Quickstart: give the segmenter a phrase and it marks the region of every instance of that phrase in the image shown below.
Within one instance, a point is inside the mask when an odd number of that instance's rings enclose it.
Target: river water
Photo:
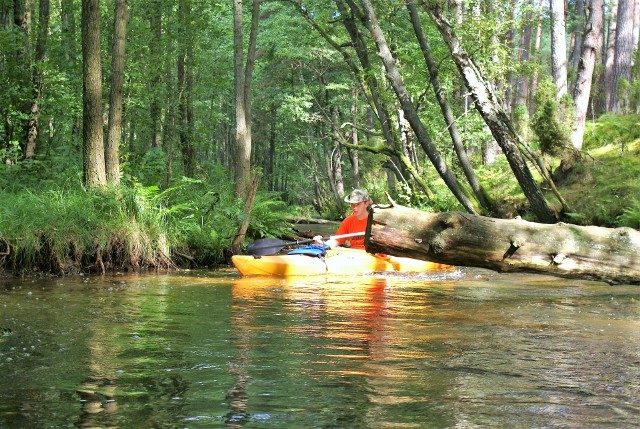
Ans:
[[[231,270],[37,280],[5,280],[0,283],[0,428],[63,428],[86,427],[143,428],[632,428],[640,424],[640,287],[530,275],[506,275],[478,270],[460,270],[442,275],[406,276],[311,277],[298,279],[242,278]]]

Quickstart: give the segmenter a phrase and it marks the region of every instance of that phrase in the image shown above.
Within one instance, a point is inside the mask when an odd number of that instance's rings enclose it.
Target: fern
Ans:
[[[623,210],[623,214],[619,216],[617,220],[619,221],[620,225],[629,227],[637,229],[640,229],[640,201],[636,200],[632,202],[631,206]]]

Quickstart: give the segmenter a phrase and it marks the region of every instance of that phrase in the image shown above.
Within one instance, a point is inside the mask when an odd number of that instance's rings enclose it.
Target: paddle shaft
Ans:
[[[264,253],[258,251],[265,249],[272,249],[272,251],[267,253],[275,253],[282,249],[285,246],[305,244],[314,242],[314,239],[299,240],[287,242],[270,239],[262,239],[262,240],[258,240],[250,244],[247,249],[249,254]],[[364,235],[366,232],[356,232],[354,233],[343,234],[323,237],[321,238],[325,241],[332,239],[338,239]],[[258,245],[256,247],[255,244],[258,244],[262,241],[267,241],[270,240],[275,240],[263,246]]]
[[[323,236],[322,239],[323,241],[327,241],[331,239],[338,239],[351,237],[364,235],[366,232],[354,232],[356,233],[351,233],[329,236]],[[299,240],[288,242],[283,242],[281,245],[282,247],[290,245],[295,245],[306,244],[314,242],[314,239],[306,239],[304,240]],[[272,246],[266,246],[269,247],[274,247]],[[260,247],[254,248],[259,249]]]

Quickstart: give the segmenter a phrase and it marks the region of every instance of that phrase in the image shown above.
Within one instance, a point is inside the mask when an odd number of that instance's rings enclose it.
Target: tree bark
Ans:
[[[602,93],[602,97],[600,101],[600,109],[602,113],[610,112],[611,106],[612,95],[614,88],[615,56],[616,49],[615,44],[617,28],[617,20],[618,0],[613,0],[610,6],[611,8],[607,34],[606,50],[604,60],[604,69],[601,80]]]
[[[257,37],[259,24],[260,4],[260,0],[253,0],[252,7],[252,15],[247,54],[247,59],[244,74],[244,100],[246,127],[245,145],[248,149],[250,155],[251,154],[252,142],[252,124],[253,120],[252,109],[252,81],[253,71],[256,59],[257,51]]]
[[[179,130],[179,138],[183,164],[184,168],[184,174],[188,177],[192,177],[195,172],[195,151],[193,143],[194,129],[193,98],[193,44],[191,40],[191,21],[192,9],[190,0],[179,0],[178,5],[178,12],[180,25],[182,29],[179,39],[179,47],[177,65],[177,72],[179,84],[178,116]]]
[[[234,64],[235,100],[236,125],[235,140],[235,152],[234,173],[236,195],[244,199],[248,189],[246,181],[249,177],[250,165],[250,148],[246,147],[246,116],[244,93],[244,85],[245,81],[243,72],[244,64],[243,41],[243,4],[242,0],[234,0],[233,5],[234,27]]]
[[[488,83],[482,77],[480,72],[470,56],[463,48],[458,38],[440,11],[432,6],[427,6],[422,0],[428,13],[438,28],[465,83],[474,100],[475,106],[490,129],[495,139],[500,146],[524,194],[530,203],[532,212],[540,222],[551,223],[557,221],[557,216],[545,199],[540,188],[535,181],[518,146],[520,138],[513,128],[508,117],[501,107]]]
[[[167,47],[167,51],[164,60],[165,90],[167,95],[166,104],[166,113],[163,126],[162,125],[163,133],[161,139],[163,147],[166,153],[166,166],[165,183],[167,187],[170,185],[173,175],[173,153],[175,138],[177,131],[177,112],[180,84],[176,80],[176,75],[174,74],[175,56],[175,46],[171,44]]]
[[[430,77],[430,81],[451,138],[452,143],[461,167],[470,186],[477,200],[483,209],[490,213],[493,211],[493,206],[487,194],[480,184],[468,156],[457,128],[454,115],[450,106],[446,98],[445,93],[440,81],[438,68],[431,54],[431,50],[423,31],[418,12],[416,8],[414,0],[407,0],[406,3],[415,34],[421,49]]]
[[[255,57],[260,0],[253,0],[251,27],[246,66],[244,62],[243,35],[243,0],[234,0],[233,5],[234,29],[234,69],[236,122],[234,175],[236,195],[245,200],[250,192],[249,174],[251,167],[251,99],[251,78]]]
[[[505,42],[512,61],[517,61],[516,40],[516,27],[518,12],[518,0],[509,0],[508,10],[509,10],[510,25],[509,30],[507,33]],[[509,70],[507,78],[507,83],[504,94],[502,107],[506,112],[513,113],[513,92],[515,76],[513,70]]]
[[[92,188],[104,187],[106,183],[103,134],[102,76],[100,52],[100,9],[99,0],[82,0],[82,36],[83,58],[83,158],[84,180],[87,187]]]
[[[530,60],[531,41],[532,37],[533,9],[528,7],[523,19],[523,32],[520,39],[519,50],[518,63],[527,67]],[[529,95],[529,73],[524,72],[519,76],[516,91],[514,108],[520,105],[526,108]]]
[[[126,30],[128,10],[127,0],[116,0],[114,14],[114,29],[112,49],[111,75],[111,86],[108,125],[106,151],[106,169],[107,181],[113,185],[118,185],[120,181],[119,148],[121,140],[122,132],[123,94],[125,59],[125,50]]]
[[[351,121],[351,144],[355,147],[359,146],[358,131],[358,87],[352,89],[351,96],[352,94],[352,102],[350,111]],[[354,188],[360,188],[360,167],[358,150],[354,149],[348,149],[348,153],[353,172]]]
[[[552,61],[552,75],[556,84],[557,90],[557,100],[568,93],[567,68],[567,53],[565,36],[566,36],[564,5],[564,0],[550,0],[551,6],[551,39]]]
[[[620,84],[623,79],[628,83],[631,83],[631,68],[634,48],[633,41],[633,28],[634,0],[618,0],[618,6],[615,47],[614,75],[613,78],[613,87],[611,95],[611,109],[617,113],[626,113],[628,106],[628,90],[623,92]]]
[[[8,137],[7,142],[14,139],[18,141],[21,149],[23,158],[27,158],[27,141],[30,127],[28,119],[31,115],[31,108],[34,97],[32,88],[33,70],[31,34],[32,30],[32,16],[33,0],[13,1],[13,15],[14,31],[21,34],[16,38],[16,50],[14,54],[15,61],[11,68],[2,71],[12,72],[15,89],[15,107],[10,108],[21,111],[24,115],[13,121],[5,119]],[[15,131],[18,136],[12,136],[14,128],[12,122],[15,122]],[[3,56],[7,54],[3,50]]]
[[[233,241],[230,249],[232,255],[240,254],[242,244],[249,226],[253,206],[258,187],[259,179],[257,172],[254,172],[250,179],[246,197],[244,203],[244,218],[242,222],[239,226],[238,231]]]
[[[365,243],[367,251],[415,258],[453,265],[485,268],[502,272],[523,272],[542,273],[571,278],[597,279],[613,283],[640,283],[640,232],[630,228],[607,228],[591,226],[579,226],[560,223],[553,225],[534,223],[519,219],[506,220],[466,214],[461,212],[430,213],[391,204],[387,206],[374,205],[370,212]]]
[[[332,183],[332,188],[334,191],[334,197],[337,204],[337,208],[340,209],[343,207],[342,197],[343,199],[345,192],[342,165],[342,156],[339,133],[339,112],[337,107],[331,105],[328,95],[326,100],[331,116],[331,142],[329,146],[330,152],[327,157],[329,169],[329,176]]]
[[[638,50],[638,44],[640,37],[640,0],[635,0],[635,6],[634,10],[635,12],[633,18],[633,46]]]
[[[361,0],[370,30],[378,49],[378,53],[385,67],[388,79],[395,92],[410,125],[418,140],[442,179],[461,205],[470,213],[475,213],[474,207],[463,192],[454,174],[449,168],[437,148],[431,140],[404,85],[402,78],[381,30],[370,0]]]
[[[588,17],[586,22],[584,38],[582,44],[582,51],[578,64],[576,81],[573,93],[573,97],[575,106],[575,126],[572,136],[572,142],[574,147],[578,150],[582,149],[585,124],[591,90],[591,85],[598,53],[599,53],[601,48],[602,34],[604,22],[604,0],[591,0],[587,7]]]
[[[26,133],[26,141],[24,153],[24,159],[31,159],[35,154],[36,150],[38,131],[39,133],[38,124],[40,109],[40,104],[44,83],[40,68],[45,61],[48,36],[49,30],[50,0],[39,0],[39,12],[37,40],[35,54],[35,65],[32,69],[33,97],[30,105],[28,109],[28,119]]]
[[[542,34],[542,25],[543,19],[542,14],[543,0],[538,0],[538,8],[536,16],[537,27],[534,48],[534,66],[533,74],[531,79],[530,92],[533,95],[535,94],[537,89],[540,65],[539,57]],[[529,116],[532,117],[535,109],[534,96],[529,97],[528,108]]]
[[[152,36],[149,42],[149,89],[150,99],[149,104],[150,126],[150,141],[151,147],[162,147],[162,122],[161,83],[162,63],[159,61],[162,56],[162,0],[153,0],[148,3],[149,26]]]
[[[582,51],[583,51],[584,35],[586,23],[585,22],[585,0],[575,0],[576,17],[577,17],[575,26],[573,30],[573,36],[574,40],[572,56],[572,66],[574,70],[578,69]]]

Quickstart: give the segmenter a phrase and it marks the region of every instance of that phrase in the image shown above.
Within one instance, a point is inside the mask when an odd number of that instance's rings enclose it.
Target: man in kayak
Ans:
[[[345,197],[344,201],[350,204],[352,214],[346,217],[341,223],[337,230],[335,235],[339,235],[362,232],[362,235],[355,236],[350,238],[350,247],[357,249],[365,249],[364,245],[364,241],[368,215],[368,208],[373,202],[366,191],[361,189],[354,189],[350,194]],[[346,242],[347,238],[336,239],[332,238],[323,243],[329,247],[334,248]],[[315,242],[323,244],[322,236],[319,235],[314,237]]]

